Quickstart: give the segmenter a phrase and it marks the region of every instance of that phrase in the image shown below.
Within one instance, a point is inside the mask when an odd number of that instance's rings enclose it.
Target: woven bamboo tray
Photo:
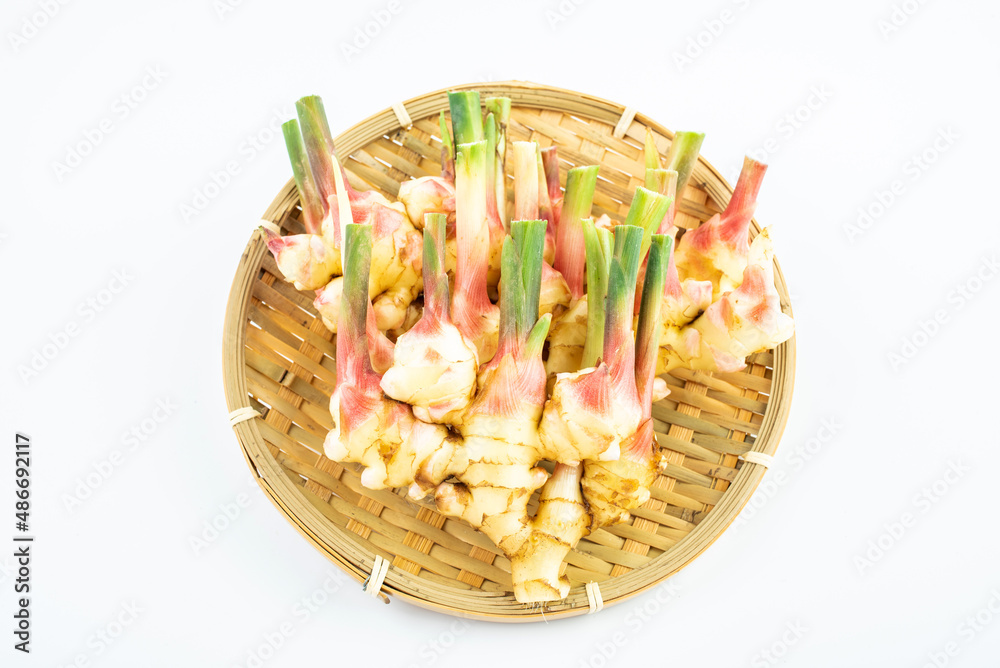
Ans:
[[[616,604],[659,583],[691,562],[730,525],[764,476],[765,467],[741,459],[749,451],[773,455],[787,419],[792,394],[795,353],[794,338],[774,350],[754,355],[743,372],[711,375],[680,370],[666,377],[672,393],[653,407],[656,435],[670,463],[654,484],[650,501],[626,524],[604,529],[585,539],[566,557],[565,572],[574,585],[567,599],[542,606],[516,603],[511,590],[510,564],[486,537],[461,521],[438,514],[432,503],[409,502],[403,491],[365,490],[353,465],[343,466],[322,456],[324,436],[333,425],[328,402],[335,385],[335,339],[312,309],[313,294],[299,292],[282,278],[259,232],[253,234],[244,252],[231,289],[224,329],[224,373],[228,409],[251,408],[260,416],[235,422],[234,429],[248,464],[264,492],[310,542],[360,582],[367,579],[377,555],[391,563],[381,592],[447,614],[506,622],[535,621],[588,613],[587,582],[598,582],[605,605]],[[593,96],[522,82],[501,82],[454,87],[512,98],[509,138],[558,145],[562,173],[577,164],[601,164],[593,210],[624,221],[634,188],[644,181],[643,143],[647,127],[653,130],[661,155],[667,151],[673,133],[645,115]],[[354,187],[377,190],[394,199],[403,180],[440,172],[437,113],[448,106],[445,89],[412,99],[362,121],[334,140]],[[706,160],[698,161],[675,219],[680,227],[693,228],[724,207],[733,189]],[[303,232],[296,188],[289,180],[263,216],[288,233]],[[787,287],[776,265],[776,283],[785,312],[791,313]]]

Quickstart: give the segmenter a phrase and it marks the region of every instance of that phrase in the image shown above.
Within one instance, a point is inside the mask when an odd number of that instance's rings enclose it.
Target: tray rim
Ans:
[[[267,451],[256,420],[246,420],[233,426],[240,448],[257,484],[274,505],[312,545],[361,584],[368,576],[375,554],[357,549],[356,560],[331,548],[312,528],[317,526],[340,533],[282,472],[276,459]],[[626,601],[664,582],[695,560],[726,531],[750,499],[765,474],[765,467],[743,465],[721,499],[695,528],[669,551],[649,562],[663,561],[664,575],[646,582],[648,566],[614,578],[626,586],[634,580],[642,580],[624,594],[605,601],[605,607]],[[245,373],[245,336],[252,286],[260,270],[266,244],[260,230],[254,230],[246,246],[234,277],[227,303],[223,335],[223,371],[226,402],[230,411],[245,407],[249,393]],[[513,105],[568,112],[566,107],[532,97],[530,105],[517,105],[526,95],[548,94],[575,102],[581,116],[615,125],[623,114],[632,112],[623,105],[588,94],[521,81],[467,83],[440,89],[402,102],[411,118],[425,118],[447,108],[447,91],[476,89],[485,94],[511,96]],[[382,590],[422,608],[463,618],[510,623],[550,620],[587,614],[586,595],[576,591],[558,604],[573,602],[582,596],[583,604],[549,611],[540,606],[527,606],[516,614],[474,612],[417,596],[395,585],[407,584],[416,591],[423,587],[434,589],[440,586],[398,569],[390,569]],[[787,422],[793,397],[795,365],[795,336],[773,350],[774,359],[771,397],[785,397],[784,401],[769,402],[752,451],[774,455]],[[378,137],[402,127],[392,107],[365,118],[333,139],[340,153],[348,156]],[[293,178],[288,180],[264,213],[263,219],[278,223],[298,196]],[[716,178],[718,184],[704,184],[715,201],[726,201],[734,189],[710,162],[699,156],[699,166]],[[629,126],[639,123],[671,139],[674,133],[642,112],[636,112]],[[792,314],[788,290],[780,265],[775,257],[775,283],[788,313]],[[296,498],[299,508],[291,508],[288,498]],[[761,230],[755,219],[751,224],[755,234]],[[389,600],[385,593],[379,593],[386,604]],[[721,192],[712,192],[714,185],[720,186]],[[485,591],[476,597],[490,597]]]

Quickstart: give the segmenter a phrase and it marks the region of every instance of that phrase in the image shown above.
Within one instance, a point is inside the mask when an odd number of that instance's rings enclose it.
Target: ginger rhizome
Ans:
[[[455,448],[456,443],[444,426],[427,423],[415,418],[409,405],[387,397],[380,388],[381,377],[372,366],[369,349],[368,323],[369,311],[368,285],[372,247],[371,226],[347,223],[343,231],[345,270],[342,303],[339,313],[337,344],[337,384],[329,405],[335,424],[324,443],[325,455],[334,461],[361,464],[361,484],[372,489],[406,486],[411,484],[420,465],[438,450]]]
[[[423,256],[424,307],[420,320],[396,340],[391,366],[382,377],[381,387],[388,396],[411,405],[416,416],[425,421],[443,423],[453,414],[461,413],[469,404],[476,386],[476,375],[479,364],[475,346],[466,339],[451,320],[448,278],[444,268],[446,218],[444,214],[427,213],[424,227]]]
[[[545,470],[536,466],[541,458],[537,426],[546,394],[546,377],[542,359],[542,352],[550,321],[550,315],[538,316],[538,300],[545,221],[517,221],[511,224],[512,235],[506,238],[503,246],[500,297],[499,341],[495,356],[481,368],[478,392],[458,424],[468,458],[468,468],[456,475],[458,482],[439,485],[435,497],[437,507],[446,514],[460,517],[487,535],[504,552],[512,554],[526,538],[528,531],[527,504],[531,495],[548,479]]]

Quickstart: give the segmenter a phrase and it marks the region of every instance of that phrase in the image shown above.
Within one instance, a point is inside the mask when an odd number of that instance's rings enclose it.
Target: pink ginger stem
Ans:
[[[585,244],[582,221],[590,216],[598,170],[598,166],[574,167],[568,172],[566,192],[557,232],[557,239],[554,268],[562,274],[566,281],[573,300],[578,300],[584,293]]]
[[[444,267],[447,215],[439,213],[428,213],[424,215],[423,260],[422,271],[424,286],[424,317],[432,317],[439,322],[450,322],[449,295],[448,277]]]
[[[652,418],[644,417],[631,439],[622,444],[620,458],[622,460],[646,464],[652,468],[654,461],[654,443],[655,439]]]
[[[756,202],[763,178],[768,166],[747,156],[744,160],[742,169],[732,196],[722,216],[722,224],[720,230],[721,237],[728,240],[740,238],[748,238],[750,221],[756,208]]]
[[[545,248],[548,257],[554,257],[556,242],[559,208],[556,207],[556,203],[551,200],[548,188],[549,187],[542,150],[536,145],[536,170],[538,182],[538,212],[539,218],[547,221]],[[558,167],[556,163],[555,186],[558,191]],[[551,151],[555,152],[555,147],[550,147]]]
[[[487,275],[489,258],[490,232],[487,217],[488,182],[486,140],[458,145],[456,153],[456,208],[457,263],[455,281],[455,293],[452,306],[452,318],[459,330],[471,340],[475,340],[480,330],[484,312],[497,308],[490,302],[487,291]]]
[[[559,164],[557,147],[554,145],[541,150],[542,163],[547,187],[548,200],[553,207],[558,200],[562,198],[562,192],[560,188],[559,171]]]
[[[346,226],[344,280],[341,308],[339,314],[336,352],[337,360],[337,386],[348,384],[355,386],[363,396],[375,396],[381,393],[379,376],[373,369],[370,358],[368,332],[369,314],[371,310],[368,294],[368,285],[371,256],[371,226],[350,224]]]
[[[515,198],[513,220],[539,220],[539,179],[536,143],[518,141],[513,143],[513,165]]]
[[[632,334],[634,296],[643,232],[643,228],[632,225],[620,225],[615,230],[615,246],[609,269],[606,305],[603,356],[610,369],[615,393],[621,397],[636,397],[635,366],[635,343]]]
[[[673,297],[678,299],[682,297],[683,291],[679,277],[674,254],[671,252],[666,272],[663,295]]]

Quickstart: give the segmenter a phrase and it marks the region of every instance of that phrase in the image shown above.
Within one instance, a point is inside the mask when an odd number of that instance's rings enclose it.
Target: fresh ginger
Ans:
[[[372,367],[368,337],[369,303],[367,286],[371,259],[371,226],[348,224],[344,230],[345,271],[342,304],[339,314],[337,349],[337,384],[329,405],[335,424],[324,443],[325,455],[334,461],[356,463],[363,465],[361,484],[372,489],[405,486],[413,482],[420,467],[437,452],[453,450],[461,445],[444,426],[426,423],[414,417],[410,405],[385,397],[380,386],[380,376]]]
[[[513,142],[513,168],[515,181],[514,220],[535,220],[540,218],[540,189],[538,147],[535,142]],[[570,306],[571,296],[567,282],[560,272],[553,268],[543,252],[542,274],[540,293],[540,314],[550,313],[556,319]],[[546,245],[550,238],[548,230],[551,223],[546,226]]]
[[[574,373],[557,374],[550,399],[545,404],[539,433],[550,459],[575,464],[584,459],[617,460],[622,444],[636,428],[640,409],[635,401],[632,332],[632,307],[622,308],[619,302],[628,289],[622,284],[629,275],[633,292],[644,228],[631,225],[617,226],[614,236],[614,253],[598,237],[591,223],[587,228],[588,300],[594,300],[594,307],[588,310],[587,341],[581,359],[587,367]]]
[[[372,299],[377,326],[382,331],[400,328],[406,320],[407,310],[422,288],[420,277],[420,236],[402,213],[395,208],[386,207],[375,201],[369,211],[368,224],[372,228],[373,244],[369,292]],[[340,300],[342,277],[337,276],[318,291],[314,306],[332,332],[336,332]]]
[[[773,250],[769,230],[765,229],[755,237],[748,254],[749,262],[744,270],[740,287],[723,295],[706,309],[704,313],[688,326],[667,328],[661,335],[658,368],[661,372],[680,366],[697,370],[729,372],[744,369],[747,356],[776,346],[790,338],[795,330],[792,318],[781,311],[780,297],[774,285]]]
[[[600,457],[576,463],[559,463],[541,491],[538,510],[531,522],[528,538],[511,560],[515,594],[522,603],[564,598],[569,590],[569,580],[558,573],[566,555],[582,537],[594,530],[627,519],[629,511],[648,500],[648,489],[655,477],[657,458],[653,446],[650,414],[661,294],[671,244],[669,236],[653,235],[648,265],[649,273],[641,303],[637,341],[632,341],[631,314],[643,229],[636,226],[619,226],[615,232],[615,251],[605,259],[595,232],[588,234],[588,299],[607,308],[599,308],[605,326],[589,330],[582,374],[598,378],[604,396],[557,413],[546,406],[542,431],[560,419],[575,426],[588,421],[599,431],[603,428],[590,418],[594,416],[617,422],[622,431],[622,451],[615,457]],[[581,441],[593,440],[595,431],[583,431],[573,436]],[[556,388],[570,376],[561,374]],[[609,408],[599,406],[605,402],[614,404]],[[603,280],[591,280],[594,273]],[[608,362],[596,359],[600,353]]]
[[[717,214],[693,230],[687,231],[680,239],[677,246],[676,261],[682,279],[689,278],[712,281],[715,298],[738,287],[743,278],[743,270],[747,265],[750,223],[756,207],[756,200],[767,166],[747,156],[733,194],[723,213]]]
[[[574,292],[574,285],[579,285],[581,290],[584,283],[584,257],[587,261],[586,280],[591,282],[599,279],[600,273],[595,270],[598,263],[590,261],[590,252],[597,249],[598,237],[605,240],[604,263],[610,256],[610,230],[619,227],[603,223],[599,225],[587,219],[576,220],[576,214],[589,213],[593,190],[585,191],[580,195],[578,189],[567,187],[565,218],[562,222],[563,238],[569,236],[571,245],[575,247],[578,241],[573,237],[578,231],[581,250],[579,259],[566,258],[565,251],[557,251],[557,264],[561,259],[573,278],[566,277],[575,300],[553,326],[549,343],[549,355],[546,365],[547,372],[551,375],[579,370],[584,354],[583,348],[585,341],[595,342],[597,338],[588,334],[588,328],[603,327],[603,322],[594,321],[595,314],[604,312],[600,309],[589,309],[588,294]],[[668,197],[641,187],[634,194],[625,225],[642,227],[643,233],[641,254],[645,254],[652,232],[656,230],[667,213],[672,200]],[[573,175],[575,170],[570,170],[570,186],[574,185]],[[591,200],[577,201],[577,196],[588,196]]]
[[[566,190],[559,217],[559,222],[554,264],[554,268],[562,274],[566,281],[573,301],[580,299],[584,293],[584,263],[585,254],[582,221],[590,216],[598,170],[598,166],[574,167],[568,172]]]
[[[487,141],[478,141],[471,143],[461,143],[456,146],[457,215],[456,231],[458,255],[455,276],[455,294],[452,302],[451,317],[459,332],[476,347],[478,358],[481,363],[488,362],[496,352],[499,322],[499,309],[490,301],[487,290],[487,275],[489,267],[490,239],[486,200],[489,185],[487,170]]]
[[[598,167],[570,168],[563,194],[555,146],[540,150],[535,142],[514,142],[508,155],[506,134],[511,101],[469,91],[449,94],[451,132],[441,113],[442,174],[403,183],[396,203],[373,191],[355,191],[338,161],[319,98],[303,98],[284,131],[301,204],[305,233],[283,238],[264,230],[281,272],[301,290],[316,290],[315,308],[337,337],[337,384],[329,406],[335,423],[324,444],[325,454],[334,461],[361,464],[361,484],[371,489],[408,488],[412,499],[432,495],[439,510],[482,530],[510,560],[515,598],[523,603],[565,598],[571,583],[561,572],[566,555],[582,537],[599,528],[626,521],[648,499],[660,459],[650,405],[667,394],[666,383],[654,375],[680,366],[712,372],[741,369],[748,354],[775,346],[792,335],[793,322],[782,310],[774,282],[773,255],[768,229],[749,242],[749,227],[765,166],[748,159],[727,210],[680,237],[673,254],[677,204],[696,163],[703,134],[678,132],[661,161],[652,133],[647,136],[645,188],[637,188],[625,222],[590,218]],[[507,209],[505,171],[509,156],[514,177],[513,210]],[[538,511],[529,517],[529,499],[538,491]]]
[[[455,199],[456,195],[454,182],[439,176],[424,176],[419,178],[403,182],[400,187],[398,195],[399,201],[403,203],[408,217],[415,225],[422,225],[426,214],[431,213],[440,213],[445,215],[450,223],[454,224],[456,207]]]
[[[396,341],[393,363],[381,380],[381,387],[388,396],[411,405],[415,415],[426,422],[445,423],[450,415],[460,413],[470,402],[475,389],[478,364],[476,348],[464,338],[450,318],[448,278],[443,265],[446,218],[445,214],[425,214],[423,262],[424,302],[423,314],[419,321]]]
[[[643,289],[635,342],[628,340],[619,354],[625,357],[623,366],[631,362],[628,371],[631,385],[621,391],[628,393],[628,400],[634,399],[639,415],[627,441],[622,445],[620,456],[616,461],[586,461],[581,483],[584,497],[590,507],[594,526],[605,526],[626,521],[631,511],[649,500],[649,488],[655,478],[659,461],[659,453],[654,441],[651,415],[662,303],[663,288],[672,247],[670,236],[656,235],[653,239],[648,259],[646,280]],[[615,277],[613,272],[609,280],[608,309],[612,308],[612,297],[619,294],[613,286]],[[627,293],[621,299],[627,299],[631,303],[634,295]],[[604,351],[608,352],[608,342],[606,338]]]
[[[545,221],[517,221],[512,224],[512,235],[504,242],[500,294],[500,318],[499,341],[496,354],[480,371],[481,382],[477,394],[458,424],[469,460],[468,467],[456,476],[460,482],[438,485],[435,497],[438,509],[445,514],[460,517],[489,536],[499,548],[511,555],[529,535],[527,504],[532,493],[544,483],[549,475],[535,464],[541,459],[537,427],[545,399],[546,374],[542,362],[542,351],[550,320],[548,315],[538,316],[538,300]]]
[[[299,117],[284,124],[283,131],[302,207],[302,217],[307,233],[280,238],[272,231],[266,231],[268,246],[284,276],[298,288],[322,291],[315,304],[329,326],[338,322],[340,286],[338,280],[342,273],[342,226],[351,223],[370,225],[373,229],[372,273],[369,289],[378,328],[383,331],[400,327],[405,321],[407,308],[420,293],[420,237],[407,217],[402,203],[392,203],[375,191],[359,192],[353,188],[337,158],[322,102],[316,95],[300,99],[295,105]]]
[[[563,599],[568,595],[570,587],[569,579],[560,574],[561,565],[569,551],[592,530],[592,519],[583,498],[581,483],[583,465],[556,464],[552,475],[541,489],[538,508],[530,522],[527,537],[510,557],[514,594],[517,601],[524,603],[542,602]]]

